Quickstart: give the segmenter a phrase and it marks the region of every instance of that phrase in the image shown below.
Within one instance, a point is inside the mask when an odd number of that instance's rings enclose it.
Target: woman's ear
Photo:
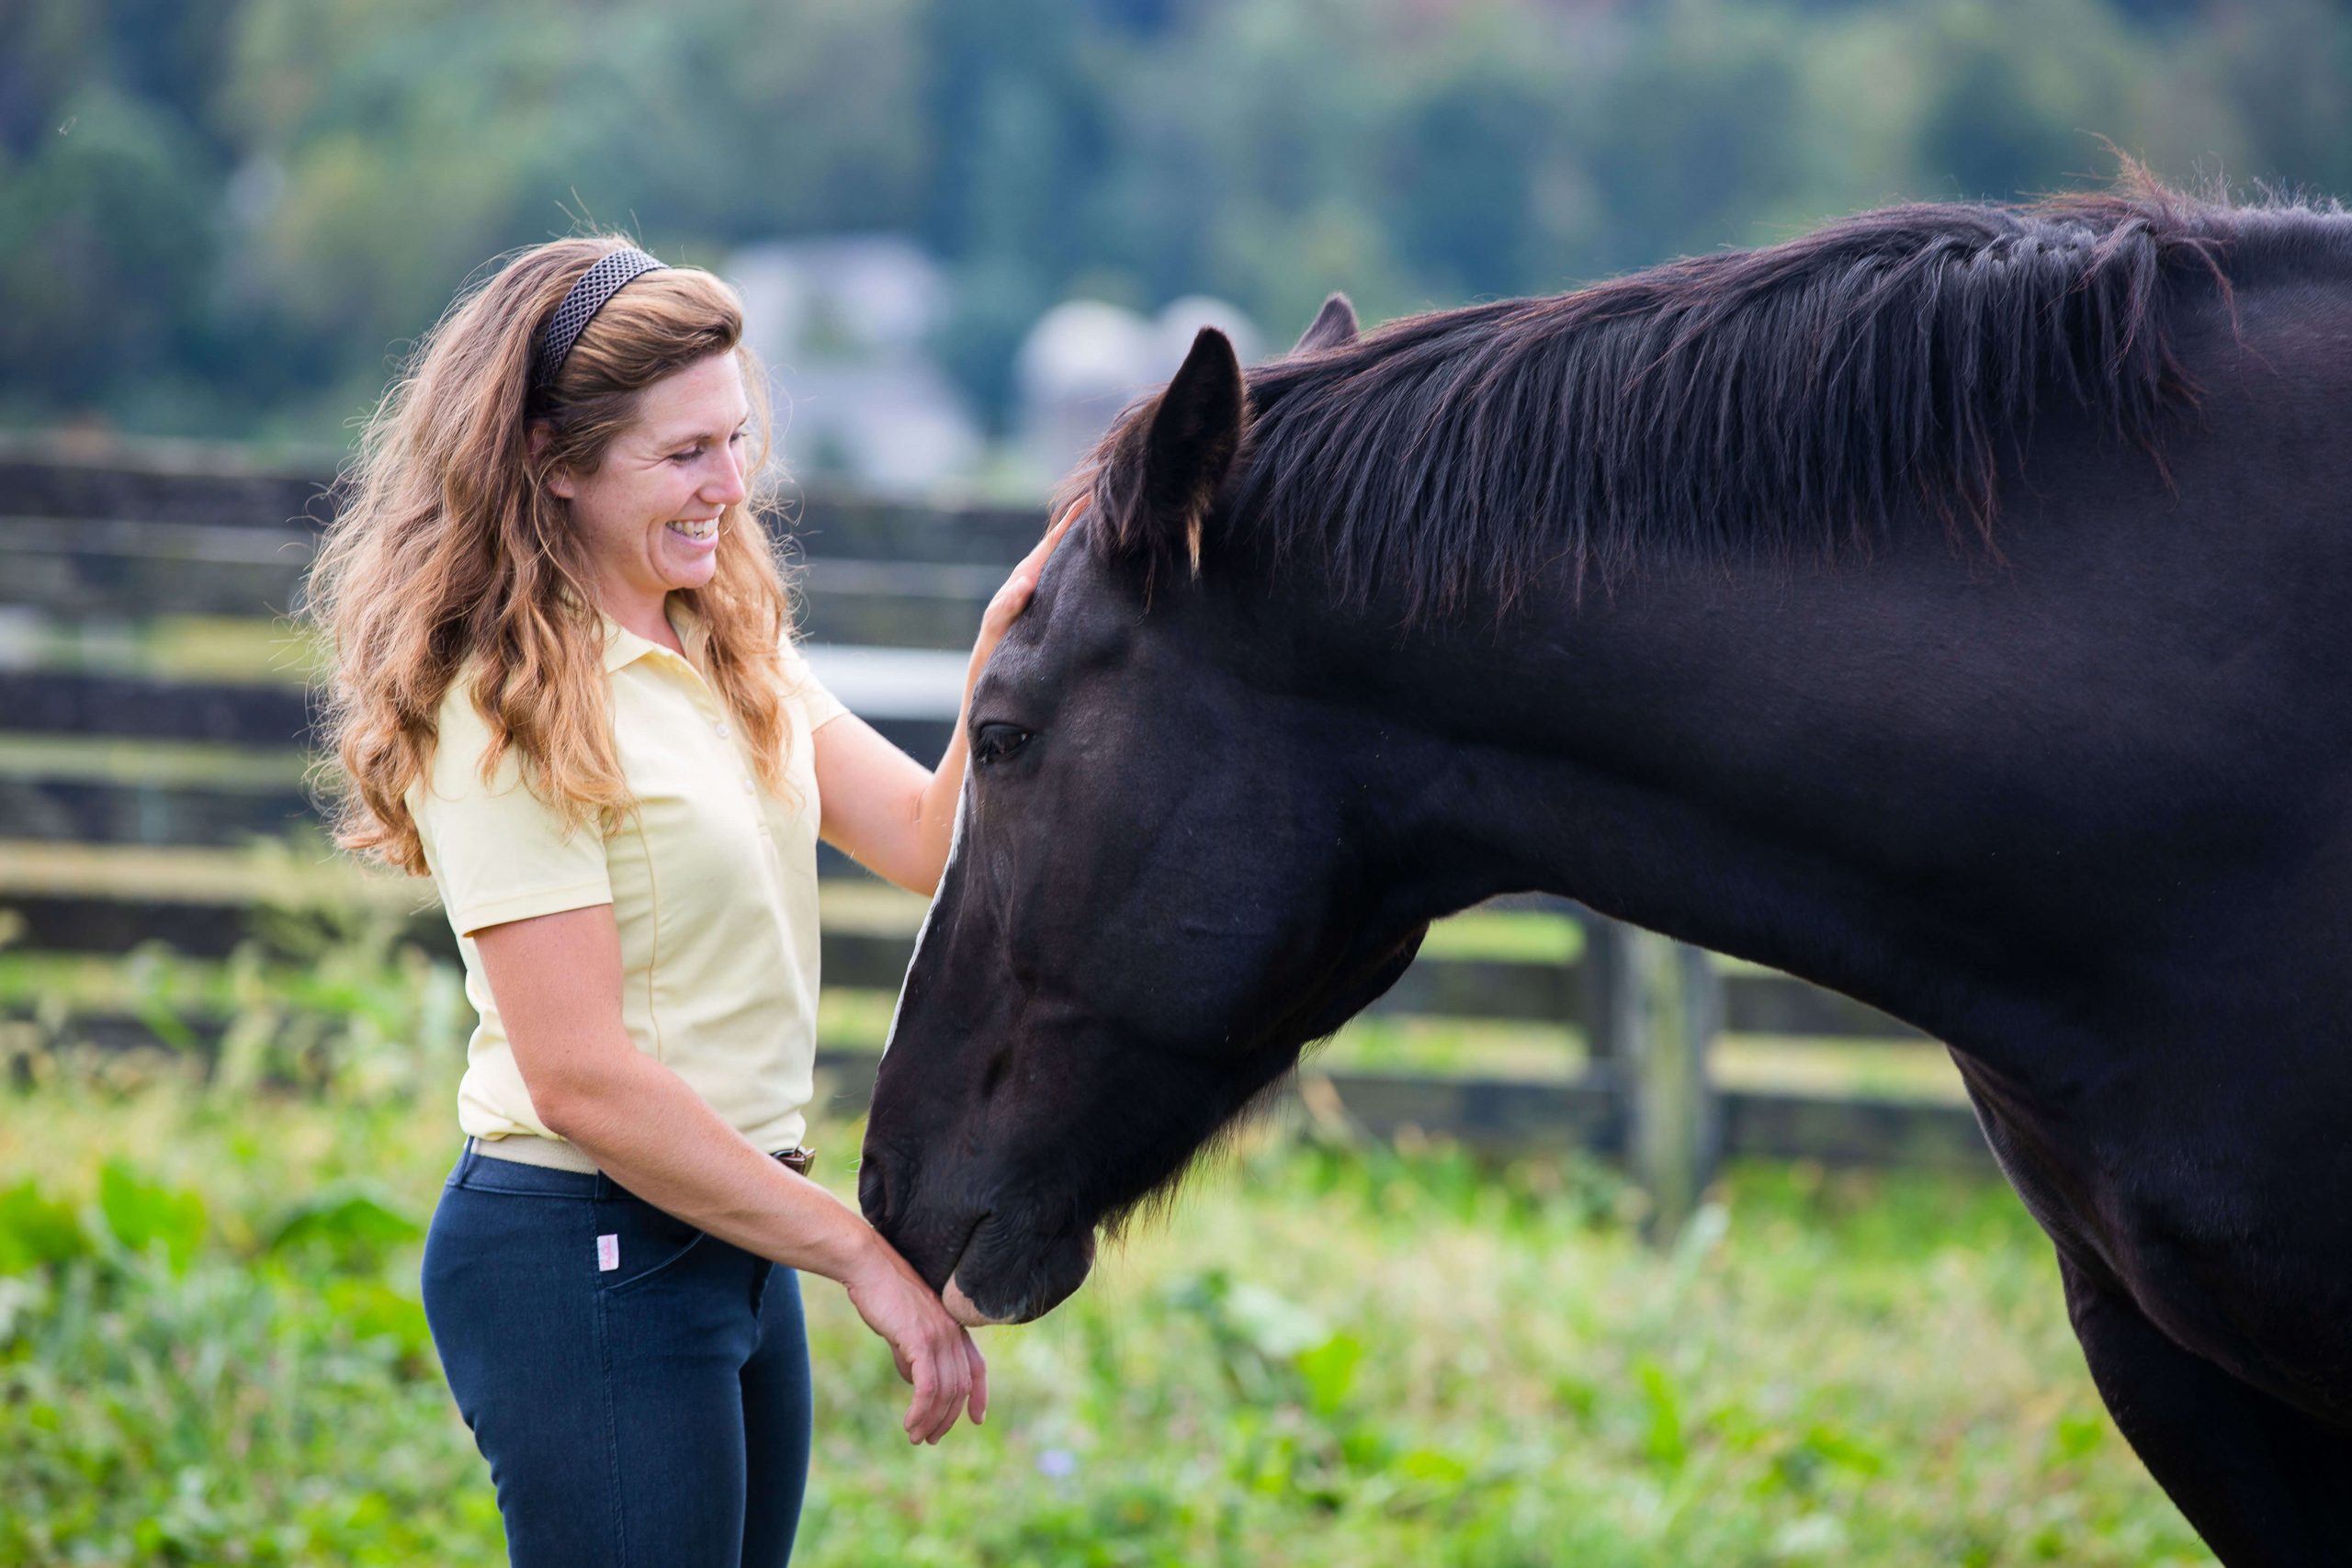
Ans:
[[[527,459],[530,468],[535,472],[538,470],[552,435],[551,428],[542,420],[528,424],[526,428]],[[560,468],[548,470],[546,476],[547,490],[558,497],[568,501],[573,498],[576,483],[568,471]]]

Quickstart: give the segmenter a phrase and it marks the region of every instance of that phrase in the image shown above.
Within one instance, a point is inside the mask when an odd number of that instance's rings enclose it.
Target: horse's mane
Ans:
[[[2120,189],[2019,206],[1913,204],[1860,214],[1775,246],[1686,259],[1557,297],[1488,303],[1395,321],[1350,344],[1282,358],[1250,371],[1248,448],[1223,511],[1265,531],[1280,556],[1314,558],[1342,602],[1402,599],[1415,616],[1458,605],[1474,591],[1504,604],[1539,578],[1583,584],[1661,556],[1743,547],[1791,555],[1860,547],[1907,508],[1991,546],[1999,457],[2022,446],[2041,400],[2069,399],[2100,428],[2154,455],[2160,415],[2195,392],[2174,351],[2168,299],[2184,284],[2229,302],[2228,260],[2249,236],[2324,239],[2337,212],[2294,206],[2233,207],[2179,197],[2133,171]],[[1097,461],[1119,449],[1115,425]]]

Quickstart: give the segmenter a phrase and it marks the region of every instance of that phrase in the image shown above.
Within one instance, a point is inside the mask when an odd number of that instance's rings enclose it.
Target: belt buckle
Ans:
[[[775,1152],[773,1157],[800,1176],[808,1176],[814,1160],[814,1151],[807,1146]]]

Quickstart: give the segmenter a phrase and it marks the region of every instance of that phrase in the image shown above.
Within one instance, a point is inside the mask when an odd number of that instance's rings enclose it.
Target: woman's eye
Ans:
[[[699,446],[689,450],[672,454],[669,459],[674,462],[686,462],[695,460],[702,456],[705,449]],[[729,436],[729,444],[748,440],[748,432],[739,430]]]
[[[973,742],[973,752],[976,762],[985,765],[1002,761],[1019,751],[1031,738],[1031,732],[1009,723],[992,722],[979,726]]]

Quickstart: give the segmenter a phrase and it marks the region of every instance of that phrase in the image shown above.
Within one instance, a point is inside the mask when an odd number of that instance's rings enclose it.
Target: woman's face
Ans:
[[[701,587],[714,575],[719,514],[748,493],[748,405],[737,358],[729,352],[706,357],[643,389],[637,421],[612,442],[596,471],[584,477],[556,471],[548,478],[550,491],[570,502],[571,521],[588,543],[605,610],[618,619],[658,614],[667,592]]]

